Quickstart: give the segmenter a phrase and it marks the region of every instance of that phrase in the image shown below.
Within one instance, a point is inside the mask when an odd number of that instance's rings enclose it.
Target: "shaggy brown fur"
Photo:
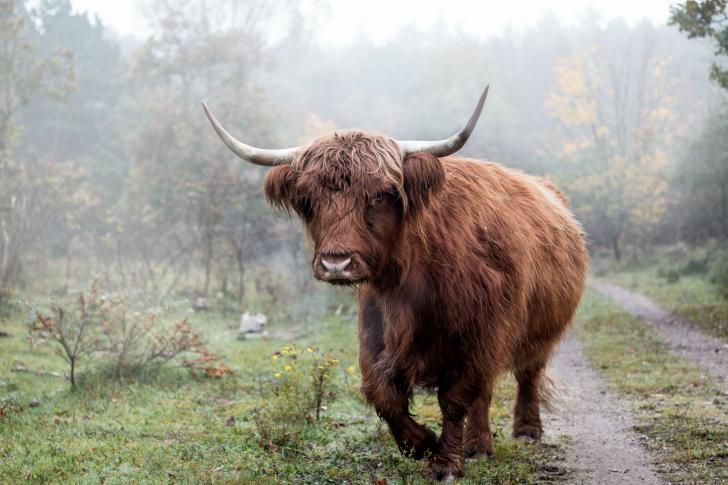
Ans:
[[[451,157],[441,159],[420,152],[403,159],[397,143],[385,137],[358,132],[333,134],[313,142],[291,165],[273,168],[265,179],[265,193],[274,204],[301,215],[314,245],[313,271],[316,278],[325,279],[320,258],[352,257],[352,278],[334,283],[358,285],[360,357],[363,394],[389,426],[400,449],[418,458],[430,454],[431,473],[439,479],[462,475],[464,457],[492,455],[493,449],[487,414],[496,377],[509,369],[519,382],[513,430],[515,436],[538,439],[542,432],[539,397],[546,363],[571,320],[583,291],[588,261],[583,232],[567,206],[565,197],[550,183],[494,163]],[[416,386],[436,390],[443,417],[441,437],[416,422],[409,414],[410,399]]]

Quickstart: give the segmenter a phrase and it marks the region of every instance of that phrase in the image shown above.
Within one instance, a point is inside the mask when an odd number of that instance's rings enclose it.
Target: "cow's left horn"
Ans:
[[[273,166],[277,165],[290,164],[301,147],[282,149],[262,149],[247,145],[237,140],[225,130],[208,107],[205,102],[202,102],[203,108],[208,118],[218,135],[231,151],[241,158],[254,164],[265,166]]]
[[[486,98],[490,87],[486,86],[477,104],[475,109],[467,123],[461,130],[449,138],[437,141],[398,141],[399,144],[405,155],[417,152],[427,152],[439,157],[444,157],[452,154],[458,151],[464,146],[471,134],[480,116]]]

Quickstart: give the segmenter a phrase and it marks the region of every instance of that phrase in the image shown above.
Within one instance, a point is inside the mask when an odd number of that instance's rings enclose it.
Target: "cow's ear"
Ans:
[[[445,176],[444,169],[439,159],[431,154],[423,152],[417,152],[407,156],[404,161],[403,165],[404,179],[404,190],[407,196],[408,208],[408,212],[414,214],[426,207],[431,196],[441,189],[445,181]]]
[[[296,173],[287,165],[282,165],[272,168],[266,175],[264,181],[264,192],[269,202],[280,209],[290,212],[293,207],[293,194],[296,178]]]

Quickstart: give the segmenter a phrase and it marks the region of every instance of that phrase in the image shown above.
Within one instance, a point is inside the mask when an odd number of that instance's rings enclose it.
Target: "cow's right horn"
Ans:
[[[247,145],[237,140],[225,130],[208,107],[205,102],[202,102],[203,108],[208,118],[218,135],[231,151],[241,158],[254,164],[265,166],[270,166],[290,164],[301,147],[282,149],[262,149]]]
[[[416,152],[427,152],[439,157],[444,157],[452,154],[458,151],[464,146],[471,134],[479,118],[490,87],[486,86],[480,97],[475,109],[465,126],[455,134],[447,139],[435,141],[397,141],[405,155]]]

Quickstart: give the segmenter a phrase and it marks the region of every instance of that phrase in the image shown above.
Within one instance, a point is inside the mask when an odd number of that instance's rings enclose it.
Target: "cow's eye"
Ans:
[[[397,193],[393,191],[383,191],[368,201],[365,216],[366,225],[375,237],[388,237],[392,234],[402,215],[402,207]]]
[[[369,202],[368,207],[375,208],[380,207],[389,202],[393,196],[390,192],[382,192],[371,198]]]
[[[309,198],[303,197],[297,199],[295,203],[295,209],[301,217],[307,220],[312,218],[314,213],[313,206]]]
[[[381,192],[367,202],[366,216],[366,220],[368,228],[372,228],[374,221],[386,214],[390,211],[394,198],[392,194],[388,192]]]

